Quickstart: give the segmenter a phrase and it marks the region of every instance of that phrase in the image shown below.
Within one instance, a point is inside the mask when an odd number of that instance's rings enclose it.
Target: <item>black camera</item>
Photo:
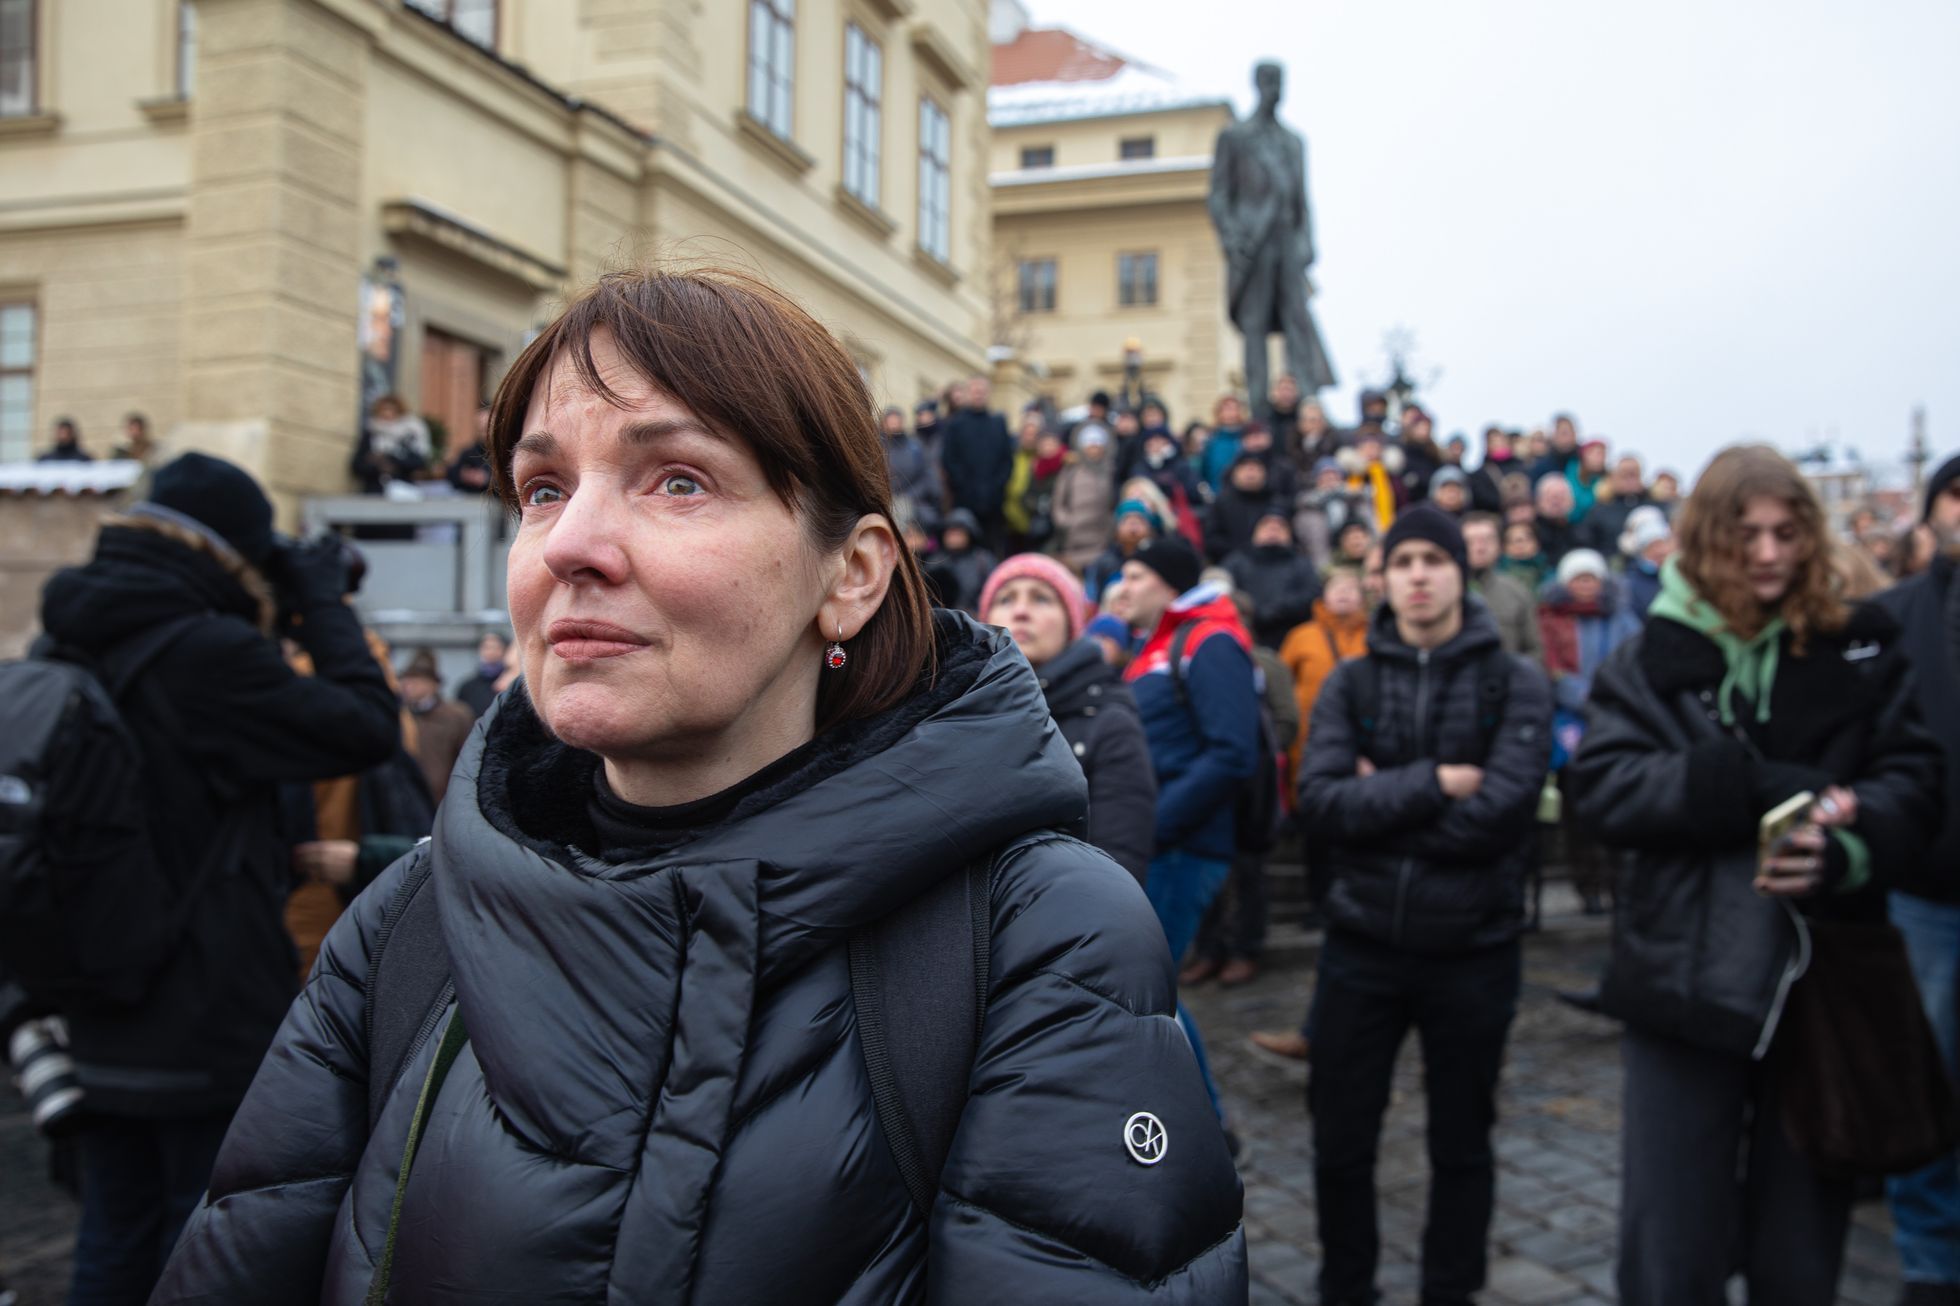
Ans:
[[[48,1138],[59,1138],[73,1131],[81,1122],[84,1096],[75,1065],[70,1054],[66,1024],[59,1016],[24,1021],[15,1029],[9,1041],[8,1050],[16,1084],[29,1107],[34,1127]]]

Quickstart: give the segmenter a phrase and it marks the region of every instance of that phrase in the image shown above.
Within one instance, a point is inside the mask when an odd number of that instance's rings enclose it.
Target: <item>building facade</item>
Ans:
[[[987,12],[976,0],[0,0],[0,462],[40,450],[56,417],[77,419],[87,447],[106,453],[128,411],[146,412],[168,449],[201,447],[245,462],[272,488],[289,525],[303,496],[344,491],[364,398],[390,390],[449,429],[461,425],[560,299],[606,270],[656,258],[737,264],[761,272],[840,333],[881,399],[904,404],[983,364],[988,314]]]
[[[1233,117],[1229,102],[1181,89],[1173,79],[1062,29],[1030,27],[1017,4],[996,7],[990,103],[995,275],[990,339],[1005,387],[1019,398],[1046,396],[1067,408],[1097,390],[1147,392],[1166,401],[1174,424],[1209,418],[1216,399],[1242,381],[1238,337],[1226,314],[1224,263],[1206,208],[1213,143]]]

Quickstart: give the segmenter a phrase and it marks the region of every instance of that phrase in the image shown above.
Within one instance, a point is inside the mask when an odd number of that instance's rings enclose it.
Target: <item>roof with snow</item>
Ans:
[[[988,94],[989,123],[997,128],[1230,104],[1223,98],[1190,90],[1163,71],[1121,55],[1062,28],[1026,28],[1011,41],[993,46],[991,85]]]

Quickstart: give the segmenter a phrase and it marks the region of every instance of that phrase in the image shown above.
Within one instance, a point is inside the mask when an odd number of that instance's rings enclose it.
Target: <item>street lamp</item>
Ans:
[[[1123,350],[1124,381],[1121,393],[1124,408],[1134,412],[1140,410],[1144,397],[1141,378],[1143,362],[1143,347],[1139,338],[1132,336],[1125,340]]]

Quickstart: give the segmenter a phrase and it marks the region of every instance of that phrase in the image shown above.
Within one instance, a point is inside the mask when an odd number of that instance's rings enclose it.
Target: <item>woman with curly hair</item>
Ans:
[[[1680,551],[1667,562],[1644,632],[1614,651],[1594,678],[1586,737],[1567,775],[1578,818],[1605,843],[1631,850],[1633,863],[1620,882],[1612,953],[1601,1006],[1626,1022],[1619,1294],[1626,1306],[1717,1306],[1739,1258],[1753,1304],[1824,1306],[1834,1301],[1853,1194],[1852,1181],[1826,1174],[1792,1143],[1783,1112],[1793,1088],[1819,1068],[1783,1020],[1792,988],[1805,973],[1814,932],[1836,922],[1884,922],[1886,880],[1914,864],[1938,820],[1940,754],[1918,720],[1897,622],[1873,606],[1844,604],[1832,570],[1833,545],[1816,495],[1792,463],[1765,445],[1723,450],[1703,473],[1676,522]],[[1760,818],[1803,792],[1816,796],[1791,834],[1759,849]]]

